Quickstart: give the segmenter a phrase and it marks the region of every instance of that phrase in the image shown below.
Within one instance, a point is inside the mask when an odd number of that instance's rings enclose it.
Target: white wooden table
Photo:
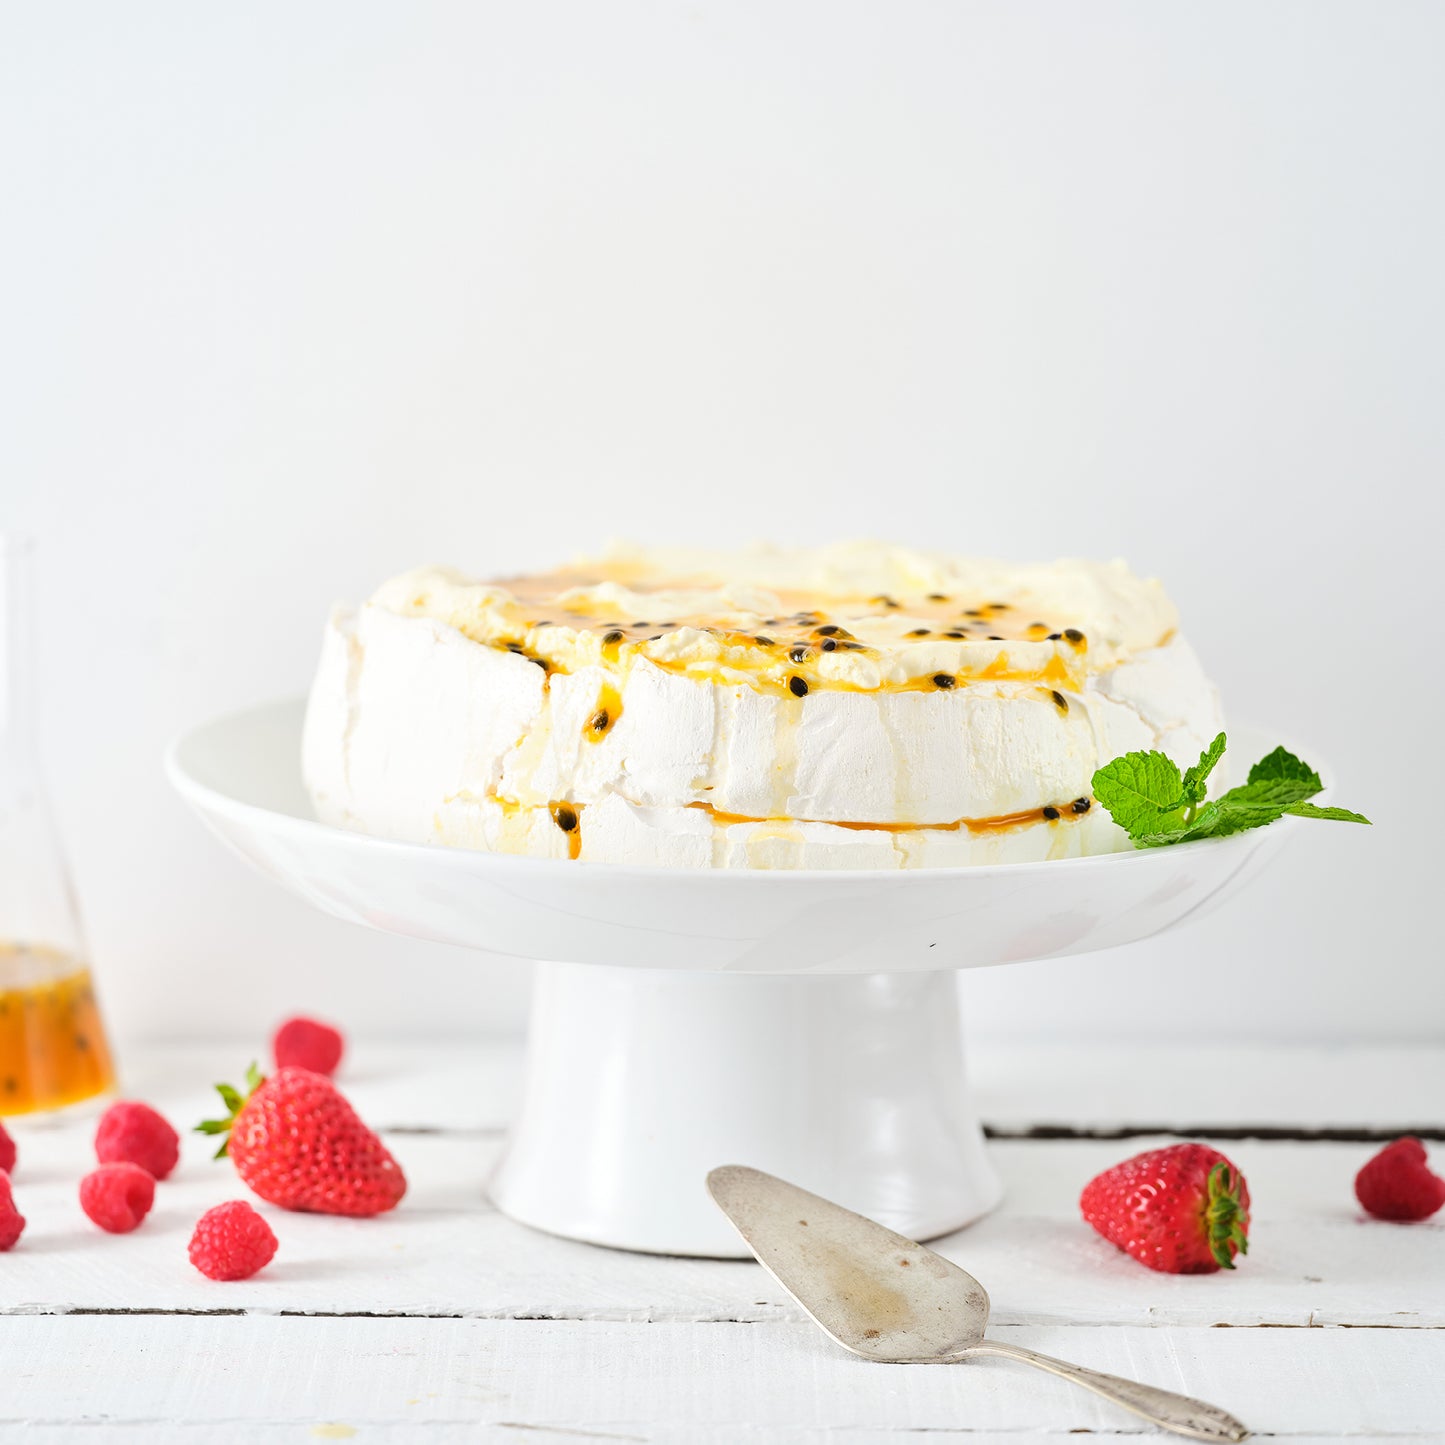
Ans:
[[[75,1183],[90,1159],[88,1123],[22,1131],[15,1188],[30,1225],[19,1247],[0,1258],[0,1441],[54,1442],[491,1441],[782,1442],[1015,1444],[1073,1434],[1147,1434],[1143,1423],[1058,1381],[1001,1361],[935,1368],[873,1365],[846,1355],[817,1331],[760,1268],[750,1263],[653,1258],[597,1249],[533,1233],[492,1211],[482,1193],[514,1096],[517,1047],[501,1043],[468,1051],[358,1047],[343,1084],[365,1118],[384,1129],[411,1182],[397,1213],[369,1222],[294,1215],[262,1206],[282,1242],[273,1266],[249,1282],[212,1284],[185,1259],[190,1227],[206,1206],[247,1193],[202,1136],[188,1136],[181,1165],[137,1234],[102,1236],[79,1212]],[[1008,1195],[998,1213],[938,1246],[980,1277],[992,1294],[997,1334],[1066,1358],[1201,1396],[1234,1411],[1258,1432],[1294,1441],[1445,1440],[1445,1226],[1365,1222],[1352,1199],[1352,1176],[1382,1136],[1413,1129],[1445,1139],[1445,1054],[1440,1051],[1160,1051],[1073,1049],[976,1050],[972,1066]],[[1177,1129],[1218,1142],[1247,1175],[1256,1206],[1251,1253],[1235,1273],[1178,1279],[1149,1273],[1095,1237],[1076,1217],[1078,1188],[1099,1169]],[[130,1060],[130,1093],[151,1099],[181,1125],[211,1112],[213,1079],[238,1078],[247,1060],[234,1048],[185,1048]]]

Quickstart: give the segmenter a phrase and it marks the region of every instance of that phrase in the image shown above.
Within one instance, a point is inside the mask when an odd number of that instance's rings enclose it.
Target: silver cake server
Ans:
[[[930,1250],[874,1222],[769,1174],[742,1165],[728,1165],[710,1171],[706,1187],[758,1259],[826,1333],[848,1350],[872,1360],[899,1363],[947,1363],[987,1354],[1018,1360],[1078,1384],[1169,1431],[1207,1441],[1242,1441],[1250,1433],[1239,1420],[1208,1403],[1048,1357],[1017,1345],[984,1338],[991,1303],[982,1285],[963,1269]]]

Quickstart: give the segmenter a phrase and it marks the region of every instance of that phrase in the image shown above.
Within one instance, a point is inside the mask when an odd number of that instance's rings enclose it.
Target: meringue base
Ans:
[[[1128,838],[1087,795],[1095,768],[1125,751],[1155,747],[1191,763],[1220,726],[1217,696],[1182,636],[1093,675],[1069,693],[1002,680],[932,693],[820,693],[779,700],[746,687],[667,675],[644,659],[617,676],[598,666],[548,677],[517,654],[484,645],[429,617],[400,617],[371,605],[332,616],[306,717],[304,771],[317,816],[334,825],[383,837],[529,856],[675,868],[906,869],[1040,861],[1122,851]],[[589,723],[600,716],[606,725],[595,741]]]

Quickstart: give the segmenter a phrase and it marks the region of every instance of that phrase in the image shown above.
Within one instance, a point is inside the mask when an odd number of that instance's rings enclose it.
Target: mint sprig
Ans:
[[[1169,756],[1157,751],[1130,752],[1110,762],[1093,774],[1092,792],[1137,847],[1163,846],[1206,837],[1220,837],[1266,825],[1286,815],[1369,824],[1368,818],[1339,807],[1321,807],[1307,801],[1324,787],[1318,773],[1281,746],[1252,766],[1246,782],[1213,799],[1207,799],[1207,780],[1226,750],[1226,735],[1221,731],[1196,763],[1182,772]]]

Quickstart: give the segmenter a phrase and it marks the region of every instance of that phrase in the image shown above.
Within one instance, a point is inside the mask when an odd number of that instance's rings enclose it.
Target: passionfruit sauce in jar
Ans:
[[[54,949],[0,942],[0,1117],[54,1110],[104,1094],[114,1087],[113,1065],[87,965]]]

